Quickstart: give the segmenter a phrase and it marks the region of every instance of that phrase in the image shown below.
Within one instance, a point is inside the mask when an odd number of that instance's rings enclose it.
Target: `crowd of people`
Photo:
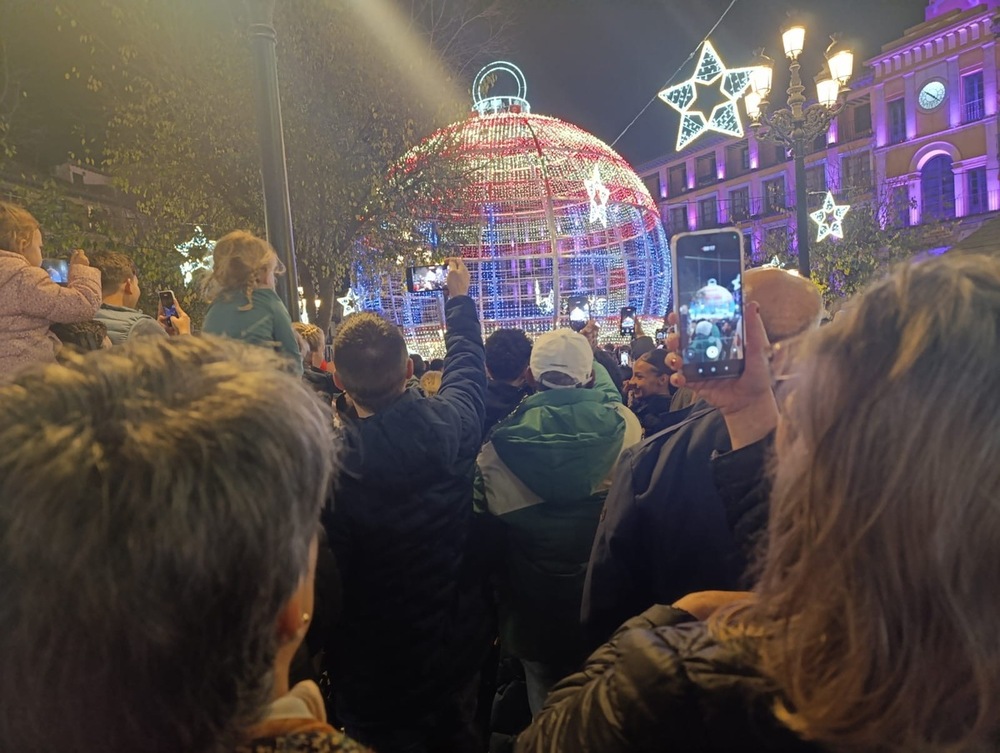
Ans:
[[[775,268],[749,270],[744,277],[745,368],[740,377],[686,384],[676,334],[658,342],[639,333],[626,352],[601,345],[596,327],[555,329],[531,339],[520,329],[499,329],[484,339],[463,261],[448,260],[444,360],[424,364],[394,325],[370,311],[349,315],[335,332],[330,363],[322,329],[293,322],[273,289],[281,263],[266,241],[239,230],[219,239],[210,283],[213,300],[199,336],[180,305],[151,317],[139,311],[139,271],[126,255],[73,253],[63,286],[42,270],[42,228],[19,206],[0,207],[0,751],[409,753],[715,751],[983,752],[1000,750],[1000,646],[990,585],[1000,577],[1000,445],[993,421],[1000,410],[1000,259],[953,255],[905,264],[825,325],[822,295],[812,282]]]

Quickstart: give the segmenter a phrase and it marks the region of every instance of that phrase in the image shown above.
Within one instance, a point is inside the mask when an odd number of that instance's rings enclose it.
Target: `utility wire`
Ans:
[[[722,22],[738,0],[731,0],[729,5],[712,27],[695,48],[689,55],[678,67],[665,84],[660,87],[660,91],[670,86],[679,74],[695,56],[702,46],[711,36]],[[657,92],[616,138],[611,144],[612,149],[619,141],[655,101],[659,97]]]

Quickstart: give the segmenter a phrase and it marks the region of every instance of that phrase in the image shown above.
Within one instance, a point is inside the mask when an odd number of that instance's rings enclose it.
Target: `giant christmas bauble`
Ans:
[[[440,292],[408,292],[404,267],[437,262],[447,256],[462,256],[472,275],[471,297],[476,301],[485,334],[502,327],[517,327],[533,334],[569,324],[569,313],[585,303],[601,328],[601,340],[617,340],[620,308],[631,305],[652,333],[668,309],[671,276],[668,245],[657,207],[641,180],[620,155],[599,139],[566,121],[530,113],[522,73],[510,63],[496,63],[481,70],[476,85],[473,115],[430,136],[404,156],[393,168],[398,185],[413,175],[413,194],[404,198],[418,236],[413,247],[388,243],[368,251],[392,261],[388,274],[356,270],[354,287],[362,309],[380,311],[401,326],[412,348],[427,357],[443,354],[443,304]],[[484,77],[507,72],[518,82],[516,95],[483,97],[479,93]],[[443,163],[448,174],[459,178],[456,196],[446,196],[447,184],[436,191],[415,176],[441,173]]]

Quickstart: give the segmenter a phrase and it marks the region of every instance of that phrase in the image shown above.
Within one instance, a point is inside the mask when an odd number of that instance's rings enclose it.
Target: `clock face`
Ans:
[[[943,82],[939,81],[930,81],[923,86],[918,95],[918,105],[924,110],[930,111],[935,109],[943,103],[946,96],[946,88]]]

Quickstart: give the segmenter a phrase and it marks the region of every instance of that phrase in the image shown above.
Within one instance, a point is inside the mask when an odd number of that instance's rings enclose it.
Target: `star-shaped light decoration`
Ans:
[[[185,242],[177,245],[174,248],[186,258],[179,266],[184,280],[187,285],[191,285],[195,273],[199,270],[211,271],[213,266],[213,259],[212,254],[217,241],[207,239],[201,226],[195,226],[193,238]]]
[[[343,316],[358,312],[361,310],[360,306],[361,300],[352,288],[350,288],[344,297],[337,298],[338,303],[343,307]]]
[[[599,167],[595,165],[592,177],[584,180],[590,203],[590,223],[599,221],[606,229],[608,225],[607,213],[608,201],[610,195],[610,191],[603,182],[600,174]]]
[[[810,218],[818,225],[817,242],[821,242],[829,236],[843,239],[843,219],[850,209],[850,205],[836,205],[832,193],[828,191],[821,208],[814,212],[810,213]]]
[[[708,130],[742,138],[744,132],[736,104],[750,85],[753,68],[727,69],[710,43],[706,41],[703,45],[694,76],[686,82],[665,89],[658,94],[661,99],[682,115],[676,147],[677,152]],[[717,82],[726,101],[716,105],[708,115],[702,110],[692,109],[698,99],[697,86],[714,86]]]

